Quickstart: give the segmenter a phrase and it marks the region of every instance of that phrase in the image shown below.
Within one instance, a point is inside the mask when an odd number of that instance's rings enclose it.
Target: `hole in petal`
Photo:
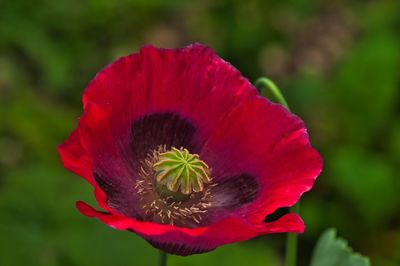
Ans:
[[[289,208],[287,207],[281,207],[283,208],[278,208],[276,211],[271,214],[270,214],[265,218],[264,222],[271,222],[275,221],[279,219],[285,215],[289,213]]]

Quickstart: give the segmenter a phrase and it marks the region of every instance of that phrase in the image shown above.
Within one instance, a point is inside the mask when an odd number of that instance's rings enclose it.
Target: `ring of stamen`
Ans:
[[[157,182],[157,173],[153,165],[160,161],[160,155],[167,152],[165,146],[160,146],[155,150],[148,154],[147,158],[142,162],[137,180],[135,182],[134,188],[141,204],[141,209],[139,213],[145,221],[150,221],[164,224],[168,224],[186,227],[195,227],[201,225],[206,224],[205,214],[212,205],[212,197],[211,188],[216,185],[212,182],[212,178],[208,175],[208,183],[204,183],[202,191],[194,191],[189,194],[183,194],[179,191],[176,192],[165,189]],[[185,158],[189,158],[184,153]],[[212,172],[208,168],[208,173]],[[166,184],[160,184],[163,186]]]

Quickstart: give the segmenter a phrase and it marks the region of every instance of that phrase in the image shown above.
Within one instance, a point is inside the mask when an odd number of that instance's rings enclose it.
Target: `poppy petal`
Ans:
[[[81,141],[78,130],[74,130],[70,135],[66,141],[58,146],[58,152],[60,156],[63,166],[69,170],[77,175],[82,177],[86,180],[93,185],[95,182],[93,178],[92,163],[91,157],[88,153],[83,147]]]
[[[150,46],[143,47],[139,53],[124,57],[109,65],[99,72],[86,89],[83,98],[84,106],[93,103],[100,105],[108,104],[112,107],[111,124],[113,135],[118,137],[117,146],[124,158],[138,160],[144,156],[138,158],[131,150],[132,145],[142,145],[139,140],[132,143],[131,130],[135,122],[145,119],[152,115],[172,114],[195,125],[194,131],[190,135],[196,135],[196,140],[188,145],[192,152],[196,152],[196,147],[200,148],[219,123],[236,105],[250,97],[254,97],[258,93],[246,79],[241,76],[239,71],[216,55],[210,48],[199,44],[194,44],[181,49],[160,49]],[[178,124],[176,130],[162,132],[170,135],[161,137],[168,140],[172,138],[179,139],[176,134],[182,125]],[[148,147],[153,147],[152,143],[159,143],[160,132],[146,137],[149,143]],[[145,154],[149,151],[142,151],[141,154]]]
[[[104,191],[107,197],[107,203],[109,207],[129,217],[137,217],[138,199],[134,187],[134,183],[137,176],[136,172],[129,171],[125,164],[121,159],[118,153],[115,145],[116,141],[112,134],[110,126],[111,106],[107,105],[99,105],[92,103],[88,103],[85,107],[85,114],[80,118],[78,126],[83,144],[90,153],[93,161],[93,174],[96,185]]]
[[[67,140],[62,144],[58,146],[58,150],[63,166],[71,171],[77,175],[82,177],[94,187],[94,194],[96,199],[99,204],[103,209],[110,210],[107,203],[107,198],[104,192],[99,187],[94,179],[93,174],[92,158],[91,157],[82,144],[81,138],[78,130],[74,130],[71,134]]]
[[[248,200],[238,201],[236,214],[245,215],[257,222],[264,220],[265,216],[274,212],[277,208],[292,206],[299,198],[301,194],[311,189],[315,180],[322,168],[322,161],[320,155],[311,147],[304,124],[301,119],[289,112],[284,108],[261,97],[258,97],[244,102],[228,115],[215,131],[204,146],[200,156],[212,166],[213,174],[216,179],[217,184],[228,184],[236,180],[237,176],[244,175],[248,177],[247,183],[253,183],[251,176],[255,178],[259,187],[252,186],[252,193],[257,193],[254,201],[248,204]],[[232,190],[220,189],[221,194],[215,197],[225,199],[230,198],[241,199],[248,199],[249,189],[240,189]],[[226,200],[227,204],[231,205],[234,201]]]
[[[228,217],[208,227],[201,227],[192,229],[159,224],[148,222],[141,222],[118,215],[97,211],[90,206],[83,202],[77,202],[77,207],[80,212],[86,216],[98,219],[109,226],[115,229],[132,231],[140,235],[152,245],[169,253],[179,255],[185,256],[198,253],[204,253],[226,244],[243,241],[265,234],[285,232],[300,233],[304,232],[304,223],[298,215],[294,214],[288,214],[273,222],[266,223],[252,224],[241,218],[235,217]]]

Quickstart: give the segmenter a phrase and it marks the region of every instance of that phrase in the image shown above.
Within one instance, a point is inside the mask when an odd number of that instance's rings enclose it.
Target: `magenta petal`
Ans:
[[[92,159],[90,155],[84,147],[81,140],[80,135],[78,130],[74,130],[71,134],[67,140],[63,144],[59,145],[58,149],[61,159],[63,165],[72,172],[82,177],[91,184],[94,188],[94,194],[96,199],[99,204],[103,209],[110,210],[107,204],[106,194],[102,191],[95,181],[93,175],[93,170]]]
[[[143,47],[139,53],[124,57],[109,65],[99,72],[86,89],[83,98],[84,106],[91,102],[100,105],[109,104],[112,108],[111,125],[114,135],[118,136],[121,148],[129,146],[129,134],[133,122],[150,114],[161,113],[171,113],[179,115],[196,125],[199,145],[203,143],[223,118],[240,103],[251,97],[255,96],[257,92],[246,79],[242,77],[236,69],[216,55],[210,48],[198,44],[194,44],[181,49],[160,49],[150,46]]]
[[[154,246],[172,254],[183,255],[183,256],[210,251],[222,245],[237,242],[244,241],[257,236],[266,234],[283,232],[302,233],[304,230],[304,224],[300,217],[295,214],[288,214],[273,222],[268,223],[250,224],[241,218],[235,217],[226,218],[208,227],[202,227],[191,229],[159,224],[148,222],[141,222],[121,216],[97,211],[85,203],[81,202],[77,202],[77,208],[83,214],[89,217],[97,218],[111,227],[120,230],[130,230],[140,235]]]
[[[63,166],[71,171],[77,175],[82,177],[86,179],[89,183],[94,184],[95,182],[93,178],[92,163],[91,157],[87,151],[83,148],[81,140],[79,135],[79,131],[75,129],[71,134],[66,141],[62,144],[58,146],[58,150]]]
[[[320,155],[311,147],[306,129],[301,119],[289,112],[280,105],[274,104],[261,97],[256,97],[241,104],[225,118],[215,130],[205,145],[200,156],[213,166],[213,174],[217,179],[217,183],[229,183],[229,178],[234,178],[241,174],[256,178],[258,185],[258,193],[253,202],[246,204],[233,212],[239,215],[244,215],[256,222],[260,222],[268,215],[274,212],[277,208],[292,206],[303,193],[311,189],[322,168],[322,161]],[[241,190],[248,193],[248,189]],[[228,193],[227,198],[232,196]]]

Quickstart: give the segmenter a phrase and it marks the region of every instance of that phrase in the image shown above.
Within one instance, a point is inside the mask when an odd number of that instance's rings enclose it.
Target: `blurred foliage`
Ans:
[[[163,47],[178,47],[196,41],[208,44],[252,81],[263,74],[280,85],[293,111],[306,121],[314,145],[324,156],[325,168],[314,189],[303,197],[302,212],[308,229],[300,239],[300,265],[308,265],[312,249],[319,234],[327,227],[336,227],[341,235],[358,251],[370,257],[372,265],[387,266],[400,265],[400,175],[400,2],[388,0],[374,1],[316,1],[300,0],[278,1],[195,1],[127,0],[49,1],[1,0],[0,6],[0,265],[155,265],[157,253],[144,241],[133,234],[115,231],[94,220],[82,217],[74,208],[74,202],[80,198],[93,203],[92,191],[84,181],[61,168],[55,146],[64,140],[74,127],[81,110],[80,97],[85,86],[98,70],[120,56],[136,51],[145,43]],[[207,254],[183,258],[171,256],[170,265],[282,265],[284,234],[227,246]]]

